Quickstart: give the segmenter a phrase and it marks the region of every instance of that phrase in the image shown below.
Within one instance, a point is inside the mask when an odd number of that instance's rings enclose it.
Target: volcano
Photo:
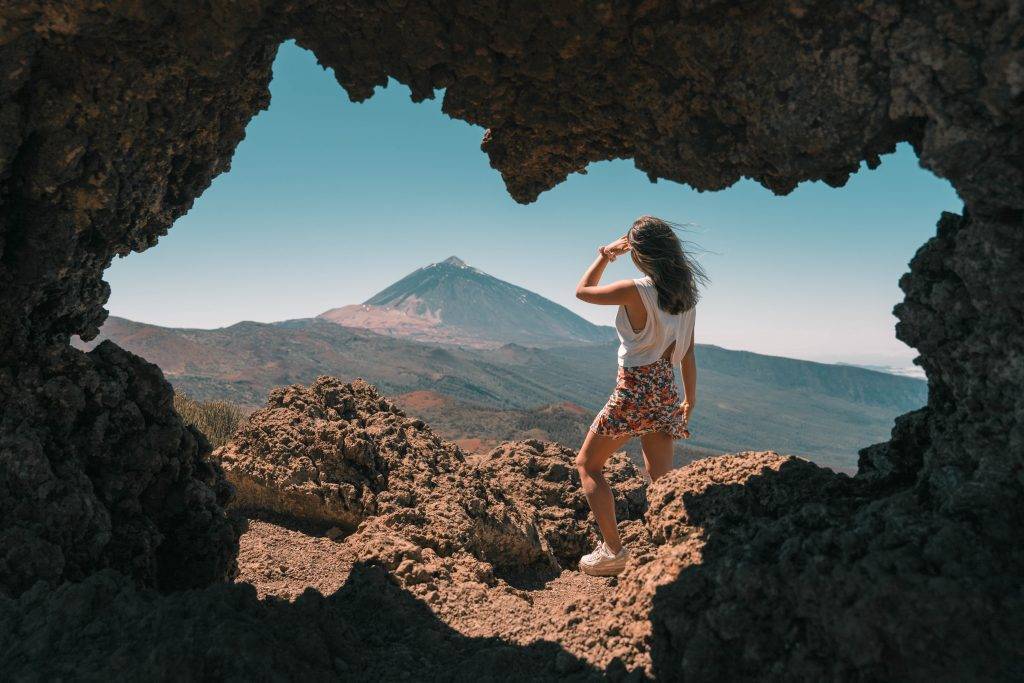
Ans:
[[[564,307],[529,290],[499,279],[468,265],[458,257],[453,256],[443,261],[420,268],[361,303],[327,310],[317,317],[345,326],[368,329],[380,334],[423,341],[486,348],[512,344],[547,347],[583,343],[607,342],[615,339],[613,328],[593,324]]]

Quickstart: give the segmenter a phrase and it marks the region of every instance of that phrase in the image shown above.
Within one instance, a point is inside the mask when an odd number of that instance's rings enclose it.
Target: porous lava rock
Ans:
[[[677,544],[689,542],[695,529],[704,537],[716,533],[718,527],[757,517],[777,517],[787,507],[835,497],[845,491],[846,479],[805,460],[768,451],[750,452],[700,459],[672,472],[650,489],[649,509],[646,518],[652,541],[657,544]],[[800,472],[799,491],[791,485],[781,490],[777,478],[766,475],[784,466],[788,472]]]
[[[871,588],[887,563],[909,568],[916,559],[900,550],[901,521],[868,529],[849,514],[860,509],[861,483],[800,459],[768,452],[750,452],[705,459],[669,473],[649,488],[645,520],[652,548],[629,541],[634,554],[622,575],[611,581],[565,571],[550,584],[523,591],[488,573],[490,565],[461,551],[445,557],[413,540],[426,520],[394,517],[390,525],[367,519],[357,532],[335,542],[282,527],[277,532],[300,540],[293,546],[278,546],[246,569],[245,578],[269,595],[283,586],[294,601],[270,598],[258,603],[251,586],[219,586],[165,595],[135,589],[121,577],[107,572],[52,590],[41,584],[14,600],[0,598],[0,665],[8,674],[58,677],[74,671],[134,678],[174,672],[183,677],[275,675],[345,676],[365,681],[414,675],[450,677],[456,661],[460,676],[502,679],[567,677],[584,680],[602,674],[616,681],[643,674],[666,679],[847,679],[936,678],[1014,680],[1016,660],[1005,656],[1016,643],[984,642],[989,634],[975,621],[954,632],[969,643],[948,642],[953,658],[934,657],[936,640],[951,633],[942,610],[972,619],[956,592],[902,603],[898,595],[909,587],[886,582]],[[513,461],[549,452],[549,463],[561,458],[558,447],[508,443]],[[920,628],[893,655],[880,647],[883,635],[898,643],[902,633],[884,631],[903,622]],[[847,615],[853,610],[858,617],[824,633],[813,629],[814,615]],[[835,581],[820,576],[820,565],[850,576],[856,591],[831,593]],[[338,576],[327,581],[338,588],[327,598],[304,588],[327,568]],[[850,532],[838,536],[829,521],[836,516],[849,518]],[[934,552],[947,553],[958,538],[935,541]],[[930,584],[935,591],[949,587],[937,576]],[[1012,635],[1020,623],[998,624]],[[751,620],[769,628],[752,634]],[[981,658],[966,656],[970,648],[980,648]],[[120,656],[127,649],[147,657]],[[289,563],[305,569],[292,575]]]
[[[413,494],[409,486],[401,487],[404,478],[416,479],[416,463],[429,461],[442,472],[452,472],[462,455],[429,432],[422,423],[409,419],[365,382],[349,384],[323,376],[309,387],[294,385],[272,390],[264,407],[254,412],[240,425],[230,443],[214,452],[236,490],[235,503],[239,506],[273,511],[301,520],[354,530],[362,520],[378,512],[378,495],[382,495],[384,509],[391,498],[401,500]]]
[[[811,680],[832,679],[1013,680],[1022,661],[1019,644],[992,637],[992,633],[1023,633],[1021,592],[1009,577],[1009,564],[983,547],[977,528],[940,518],[922,516],[912,495],[901,496],[900,505],[865,503],[866,483],[830,472],[801,459],[764,452],[707,458],[672,472],[650,487],[647,523],[657,549],[654,559],[640,567],[614,599],[617,629],[640,623],[649,624],[650,669],[670,679],[736,680],[769,678]],[[996,569],[990,576],[978,576],[979,564]],[[834,620],[830,629],[819,626],[828,619]],[[899,581],[886,578],[895,571]]]
[[[764,672],[745,671],[733,660],[743,661],[743,643],[714,642],[695,630],[693,613],[700,614],[716,601],[713,584],[700,573],[716,576],[724,572],[741,572],[747,594],[726,596],[708,618],[716,625],[739,619],[750,619],[742,610],[754,610],[764,619],[786,622],[792,615],[770,615],[779,608],[771,576],[762,578],[750,560],[726,558],[706,555],[705,548],[733,529],[750,530],[750,521],[778,517],[787,510],[795,511],[811,500],[842,500],[850,479],[801,459],[772,452],[746,452],[701,459],[668,473],[646,489],[648,504],[644,517],[645,530],[627,541],[633,555],[613,590],[596,591],[568,605],[562,620],[573,628],[563,642],[581,643],[590,650],[589,659],[606,665],[615,661],[667,680],[730,680],[771,678]],[[680,601],[690,600],[692,604],[665,609],[665,591],[675,591]],[[780,668],[782,678],[804,679],[807,672],[797,667]],[[742,547],[750,538],[729,539]],[[672,640],[684,629],[687,636]],[[785,481],[776,475],[785,470]]]
[[[918,349],[929,380],[929,406],[897,425],[892,442],[871,449],[841,506],[808,498],[801,509],[739,519],[703,550],[706,599],[667,599],[656,613],[677,635],[657,638],[656,668],[687,669],[694,636],[706,637],[700,657],[721,659],[729,672],[780,672],[785,665],[804,675],[907,678],[909,673],[1019,675],[1019,632],[1024,567],[1024,281],[1024,14],[1013,0],[727,2],[723,0],[622,3],[336,2],[141,2],[28,0],[0,5],[0,365],[2,438],[20,445],[4,451],[5,520],[9,590],[20,590],[32,579],[80,575],[58,561],[84,575],[106,564],[133,564],[130,575],[159,575],[155,533],[126,533],[133,551],[105,554],[103,514],[73,502],[84,520],[62,510],[49,531],[27,524],[57,496],[83,502],[100,491],[133,490],[152,450],[173,463],[194,462],[189,439],[155,419],[124,442],[100,439],[92,455],[65,469],[63,445],[92,439],[91,410],[69,426],[63,401],[36,401],[47,378],[63,376],[91,406],[98,401],[89,371],[65,371],[97,363],[66,349],[69,336],[95,337],[110,289],[101,277],[113,257],[149,248],[228,165],[251,117],[266,105],[276,45],[289,38],[312,50],[354,100],[364,99],[393,76],[419,100],[444,87],[444,112],[487,129],[482,145],[514,198],[525,202],[596,160],[630,158],[646,174],[714,191],[747,176],[780,194],[811,178],[839,185],[864,162],[873,167],[900,140],[912,144],[923,166],[951,182],[965,205],[961,215],[946,214],[903,278],[896,335]],[[132,529],[166,529],[173,517],[194,538],[182,504],[181,489],[213,491],[192,464],[122,512]],[[53,470],[51,488],[23,486],[44,459]],[[125,387],[149,370],[129,362],[116,366]],[[747,576],[757,576],[768,611],[746,596]],[[228,557],[233,539],[224,533],[220,547],[191,556]],[[174,579],[188,583],[221,574],[217,570]],[[71,557],[84,527],[83,557]],[[725,624],[716,632],[687,624]]]
[[[182,423],[172,406],[172,390],[157,367],[105,341],[89,353],[63,352],[47,366],[0,370],[0,401],[5,407],[0,417],[0,593],[15,595],[41,580],[52,586],[64,580],[80,580],[101,569],[113,568],[141,584],[166,590],[200,586],[230,578],[234,571],[239,531],[222,510],[231,492],[218,468],[206,459],[211,449],[204,436]]]
[[[294,385],[272,391],[265,407],[253,413],[238,429],[231,443],[217,450],[214,455],[236,488],[236,502],[239,507],[268,511],[305,522],[355,531],[366,519],[374,522],[360,531],[367,537],[382,531],[389,548],[395,529],[404,530],[413,548],[429,548],[444,557],[462,550],[498,566],[528,566],[547,557],[532,508],[520,506],[485,471],[471,467],[458,447],[437,437],[422,420],[411,418],[361,379],[351,383],[323,375],[308,387]],[[377,550],[374,555],[392,555],[384,564],[396,566],[409,554],[393,547],[388,551]]]
[[[532,510],[542,540],[562,567],[574,567],[581,556],[595,547],[599,539],[588,504],[581,488],[579,474],[575,466],[576,452],[557,444],[533,440],[506,442],[486,453],[470,458],[491,486],[499,488],[520,510]],[[641,473],[625,453],[620,452],[611,455],[604,473],[613,490],[617,519],[621,522],[641,519],[646,507],[646,484]]]

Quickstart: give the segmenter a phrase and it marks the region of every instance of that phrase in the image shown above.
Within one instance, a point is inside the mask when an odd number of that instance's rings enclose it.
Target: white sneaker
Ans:
[[[617,554],[612,552],[605,543],[601,542],[593,552],[582,557],[579,562],[580,571],[593,576],[615,576],[624,570],[629,554],[628,550],[624,545]]]

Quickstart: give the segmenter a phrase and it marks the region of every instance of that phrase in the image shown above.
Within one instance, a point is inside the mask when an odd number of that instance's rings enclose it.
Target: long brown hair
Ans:
[[[659,308],[671,314],[677,314],[688,310],[696,305],[700,297],[699,286],[708,283],[707,276],[701,265],[685,251],[672,223],[646,214],[635,221],[626,236],[633,261],[639,270],[651,277],[657,291]]]

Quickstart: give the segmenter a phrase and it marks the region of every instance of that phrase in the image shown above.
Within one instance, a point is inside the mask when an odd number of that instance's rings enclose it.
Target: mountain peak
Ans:
[[[362,327],[381,333],[428,341],[490,347],[511,343],[532,347],[610,341],[614,338],[612,330],[594,325],[567,309],[526,289],[501,280],[468,265],[456,255],[420,268],[364,301],[361,306],[346,306],[320,314],[327,320],[351,327]]]

